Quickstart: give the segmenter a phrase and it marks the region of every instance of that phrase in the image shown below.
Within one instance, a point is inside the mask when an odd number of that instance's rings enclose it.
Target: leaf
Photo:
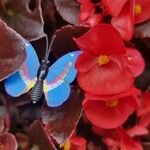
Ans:
[[[0,149],[3,150],[17,150],[17,143],[14,135],[13,135],[9,133],[3,133],[5,134],[1,134],[0,137]]]
[[[4,131],[5,127],[5,123],[3,117],[0,116],[0,134]]]
[[[142,142],[143,149],[146,150],[150,150],[150,142],[149,141],[147,142]]]
[[[18,97],[12,97],[8,95],[6,95],[7,100],[10,100],[8,101],[18,107],[19,106],[21,106],[32,102],[31,99],[31,97],[30,92],[28,92]]]
[[[3,20],[11,27],[19,33],[26,39],[30,41],[38,39],[44,36],[43,29],[43,22],[41,8],[41,0],[11,0],[3,1],[5,0],[0,0],[0,15],[2,19]]]
[[[22,37],[13,30],[6,25],[5,23],[0,20],[0,81],[7,77],[9,75],[13,73],[18,70],[21,65],[22,65],[25,60],[25,43]]]
[[[40,150],[56,150],[56,149],[53,143],[52,142],[51,138],[48,134],[46,130],[44,128],[44,126],[43,126],[41,121],[37,120],[35,120],[31,125],[29,128],[28,133],[29,137],[31,141],[32,142],[37,145]]]
[[[54,1],[52,0],[43,0],[41,1],[42,9],[43,17],[45,21],[46,22],[51,21],[52,22],[56,22],[55,17],[55,13],[56,9],[55,8]]]
[[[88,31],[89,29],[88,27],[79,25],[77,27],[77,25],[75,26],[67,25],[65,26],[64,26],[60,29],[55,32],[56,37],[55,39],[52,47],[54,55],[56,56],[54,57],[59,57],[71,51],[78,50],[79,48],[75,45],[77,44],[73,41],[73,37],[78,37],[82,35]]]
[[[81,105],[83,97],[83,93],[78,89],[80,88],[73,88],[69,98],[64,104],[60,106],[55,108],[51,108],[45,105],[44,104],[41,111],[42,115],[42,120],[45,125],[49,128],[49,132],[51,136],[55,139],[58,144],[63,144],[72,134],[78,122],[81,115],[82,109],[82,105]]]
[[[135,36],[138,38],[150,38],[150,20],[146,22],[141,24],[141,25],[136,26],[135,29]]]
[[[79,24],[79,19],[80,7],[76,0],[54,0],[56,8],[61,17],[66,21],[72,24]]]

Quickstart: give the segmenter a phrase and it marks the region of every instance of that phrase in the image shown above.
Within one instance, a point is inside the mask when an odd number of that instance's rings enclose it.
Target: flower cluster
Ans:
[[[134,33],[134,24],[138,24],[150,19],[150,1],[148,0],[121,0],[123,1],[117,0],[112,0],[114,1],[108,0],[102,0],[102,3],[100,0],[96,3],[94,3],[90,0],[79,0],[77,1],[81,3],[81,7],[80,20],[83,24],[86,24],[92,26],[99,24],[100,22],[104,22],[106,16],[111,16],[111,18],[110,23],[119,31],[121,35],[124,40],[130,40],[132,37]],[[97,8],[102,11],[96,11]]]
[[[134,82],[134,78],[142,72],[144,68],[144,61],[141,55],[136,49],[125,46],[122,39],[120,35],[116,29],[110,25],[106,24],[100,24],[90,29],[87,33],[82,36],[78,38],[74,39],[80,48],[83,52],[78,58],[75,66],[78,70],[78,74],[77,76],[79,85],[85,92],[85,99],[83,103],[85,113],[92,123],[98,126],[105,128],[113,128],[117,127],[121,125],[126,121],[129,116],[138,106],[136,99],[141,92],[135,88],[133,84]]]
[[[138,136],[149,133],[146,128],[150,123],[150,119],[145,119],[150,113],[150,107],[147,108],[149,101],[148,97],[148,103],[146,100],[140,101],[141,91],[134,86],[135,78],[143,72],[145,67],[145,63],[141,54],[133,45],[129,44],[129,40],[133,37],[134,31],[134,24],[138,24],[147,20],[150,18],[150,1],[146,0],[125,0],[121,1],[117,0],[109,1],[111,0],[105,0],[94,3],[89,0],[80,0],[81,6],[80,20],[83,24],[87,24],[91,27],[89,31],[80,37],[73,39],[82,51],[82,52],[77,59],[75,66],[78,72],[77,77],[78,83],[85,93],[85,98],[82,104],[86,116],[93,125],[101,130],[100,134],[103,136],[103,140],[109,149],[126,149],[141,150],[142,148],[138,140],[134,140],[134,136]],[[131,128],[124,129],[122,126],[134,112],[136,112],[136,116],[140,118],[138,124]],[[96,7],[99,7],[102,11],[98,15],[96,12]],[[106,16],[110,16],[110,20],[106,22]]]

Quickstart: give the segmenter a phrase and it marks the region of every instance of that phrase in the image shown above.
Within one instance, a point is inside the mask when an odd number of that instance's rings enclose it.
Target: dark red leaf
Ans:
[[[0,116],[0,134],[4,131],[5,127],[5,123],[3,117]]]
[[[29,128],[28,133],[29,137],[31,141],[32,142],[37,145],[38,145],[39,149],[42,150],[56,150],[56,149],[53,143],[52,142],[51,138],[48,134],[46,130],[45,130],[43,125],[41,121],[37,120],[35,120],[31,125]]]
[[[77,24],[79,23],[79,19],[80,7],[76,0],[54,0],[56,8],[61,17],[66,21],[72,24]]]
[[[7,98],[6,96],[7,100],[10,100],[8,101],[16,106],[20,106],[33,102],[31,100],[31,96],[29,92],[26,93],[18,97],[12,97],[8,95],[7,94]]]
[[[52,0],[43,0],[41,1],[42,7],[42,9],[43,17],[45,21],[45,22],[52,21],[56,22],[55,17],[55,13],[56,9],[55,8],[54,1]]]
[[[64,104],[59,107],[55,108],[52,108],[45,106],[42,107],[42,118],[43,122],[49,129],[50,135],[55,139],[58,144],[61,144],[65,142],[71,135],[78,122],[82,111],[82,107],[81,103],[82,103],[83,96],[79,88],[74,88],[76,89],[73,89],[70,95],[70,98]]]
[[[53,46],[52,48],[55,56],[58,57],[59,57],[71,51],[77,50],[80,48],[78,48],[73,40],[73,37],[78,37],[82,35],[87,32],[89,28],[85,26],[74,26],[68,25],[66,26],[65,26],[55,32],[56,36],[55,40],[54,41]]]
[[[41,8],[41,0],[9,0],[5,1],[1,0],[0,3],[0,15],[2,19],[3,20],[15,30],[28,40],[33,40],[38,39],[44,36],[43,29],[43,22]]]
[[[150,142],[142,142],[143,149],[145,150],[149,150],[150,148]]]
[[[0,137],[0,149],[3,150],[17,150],[17,143],[14,135],[13,135],[9,133],[3,133],[5,134],[1,134]]]
[[[135,27],[135,36],[138,38],[150,38],[150,20],[142,24]]]
[[[21,36],[15,32],[15,31],[8,27],[5,23],[0,20],[0,54],[0,80],[2,80],[19,69],[19,68],[23,63],[25,59],[25,44]]]

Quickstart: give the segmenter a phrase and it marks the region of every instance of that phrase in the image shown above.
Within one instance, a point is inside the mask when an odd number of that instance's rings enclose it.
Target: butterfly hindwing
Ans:
[[[47,102],[47,105],[52,107],[56,107],[60,105],[68,99],[70,92],[70,83],[75,79],[77,71],[76,70],[74,66],[76,60],[78,56],[81,52],[82,51],[74,51],[76,52],[71,52],[63,56],[54,63],[49,69],[47,77],[44,84],[44,88],[45,98]]]
[[[15,97],[19,96],[28,91],[35,83],[37,75],[37,72],[40,65],[39,62],[37,55],[34,49],[30,43],[26,42],[26,59],[24,63],[20,69],[15,73],[10,76],[4,81],[4,85],[7,93],[12,96]]]

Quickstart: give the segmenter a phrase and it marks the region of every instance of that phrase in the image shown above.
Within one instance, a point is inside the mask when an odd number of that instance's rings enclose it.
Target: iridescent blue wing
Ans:
[[[15,97],[22,95],[22,94],[27,92],[29,89],[33,87],[36,81],[37,77],[37,72],[40,65],[39,62],[37,55],[34,49],[30,43],[26,42],[26,54],[27,56],[25,62],[22,66],[17,72],[10,76],[4,81],[4,85],[7,93],[12,96]]]
[[[44,88],[45,98],[47,102],[47,105],[52,107],[56,107],[60,105],[67,100],[70,94],[70,83],[75,79],[77,71],[76,70],[74,66],[76,60],[78,56],[81,52],[82,51],[73,51],[75,52],[71,52],[63,56],[54,63],[49,69],[47,77],[44,83]]]

